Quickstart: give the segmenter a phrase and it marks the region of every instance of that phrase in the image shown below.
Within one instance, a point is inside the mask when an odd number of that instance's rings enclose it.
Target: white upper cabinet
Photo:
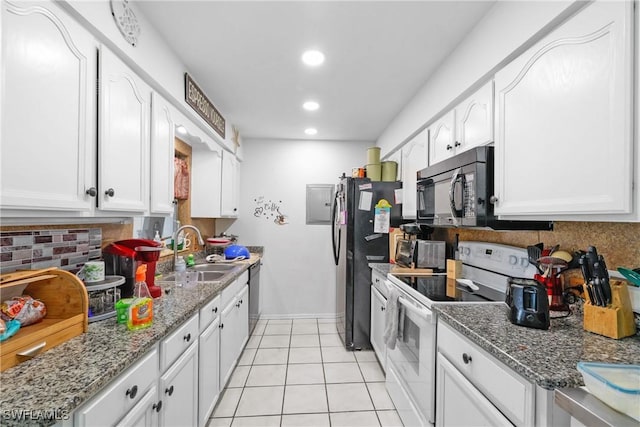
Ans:
[[[237,217],[238,215],[239,186],[240,168],[240,164],[234,155],[228,151],[224,151],[222,156],[221,205],[221,217]]]
[[[222,162],[223,157],[222,148],[217,147],[213,149],[194,149],[192,155],[192,177],[191,200],[191,216],[198,218],[217,218],[221,216]]]
[[[96,179],[95,174],[95,110],[96,44],[90,34],[52,2],[16,2],[2,1],[2,85],[0,89],[1,110],[0,138],[1,142],[0,193],[0,209],[28,209],[30,215],[37,215],[37,211],[62,211],[67,215],[90,215],[95,206]]]
[[[431,165],[439,162],[453,155],[455,134],[455,110],[452,110],[433,123],[430,127],[430,155],[429,164]]]
[[[100,123],[99,127],[98,180],[98,207],[105,211],[122,211],[143,213],[148,209],[149,141],[150,87],[126,65],[103,45],[100,50],[100,62],[99,84],[100,88],[99,111]]]
[[[497,103],[496,126],[496,198],[495,213],[503,216],[544,219],[589,219],[616,220],[615,216],[632,213],[633,173],[632,106],[633,95],[632,2],[601,2],[591,3],[495,75]]]
[[[490,81],[469,97],[459,104],[452,110],[430,126],[430,164],[434,164],[474,147],[488,144],[493,142],[493,113],[494,99],[493,81]]]
[[[418,171],[428,166],[428,130],[424,129],[402,147],[402,195],[403,193],[402,216],[405,219],[416,219],[416,208],[417,188],[416,184]]]
[[[174,188],[174,143],[175,139],[174,132],[175,127],[172,109],[166,100],[154,92],[152,96],[151,145],[150,151],[151,159],[150,170],[151,174],[150,185],[150,214],[171,214],[173,210]]]

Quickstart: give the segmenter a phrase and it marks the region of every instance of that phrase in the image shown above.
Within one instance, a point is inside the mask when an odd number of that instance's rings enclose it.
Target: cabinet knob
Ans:
[[[213,313],[217,313],[218,311],[218,307],[214,307],[212,310]]]
[[[174,390],[174,386],[172,384],[170,387],[165,389],[165,394],[168,394],[170,396],[172,395]]]
[[[105,191],[105,195],[109,196],[110,197],[114,197],[115,193],[115,190],[113,188],[109,188],[109,189]]]
[[[91,197],[95,197],[97,194],[97,189],[95,187],[91,187],[84,192]]]
[[[234,208],[233,211],[236,212],[237,210],[237,208]]]
[[[462,358],[464,363],[467,364],[471,363],[472,361],[472,357],[466,353],[463,353]]]
[[[138,389],[137,385],[134,385],[134,386],[126,391],[126,395],[130,397],[128,398],[134,399],[137,394]]]
[[[234,305],[238,308],[240,307],[240,302],[239,302]]]
[[[219,327],[221,330],[224,326],[225,325],[221,323],[219,326]]]
[[[489,200],[491,204],[497,204],[499,200],[498,196],[492,195]]]
[[[453,148],[451,145],[447,144],[446,149],[447,150],[452,150]]]
[[[187,335],[183,337],[184,341],[189,342],[191,338],[191,334],[189,332]]]
[[[156,411],[156,412],[160,412],[160,411],[162,407],[162,401],[157,402],[159,403],[154,403],[152,407],[152,409]]]
[[[381,311],[385,311],[385,307],[383,306],[381,306]]]
[[[454,145],[456,147],[458,147],[462,144],[458,141],[456,141]]]

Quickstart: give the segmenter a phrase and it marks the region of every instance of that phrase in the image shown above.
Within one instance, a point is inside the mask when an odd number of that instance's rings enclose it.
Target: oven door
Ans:
[[[387,352],[387,365],[392,367],[395,375],[387,377],[387,382],[397,381],[397,384],[391,384],[388,388],[396,407],[415,407],[421,425],[434,424],[435,416],[434,408],[435,376],[436,324],[432,311],[409,296],[403,293],[398,299],[399,310],[402,314],[398,324],[398,338],[395,348]],[[404,393],[394,393],[393,390],[401,388]],[[410,397],[411,405],[407,405],[406,396]]]

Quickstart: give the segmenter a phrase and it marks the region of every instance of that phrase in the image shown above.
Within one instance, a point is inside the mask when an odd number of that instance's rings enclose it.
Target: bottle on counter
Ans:
[[[186,263],[183,256],[178,256],[175,265],[175,283],[176,287],[182,287],[186,280]]]
[[[134,289],[133,300],[129,307],[129,313],[127,321],[127,326],[129,330],[137,330],[151,326],[153,319],[153,298],[152,298],[145,280],[147,268],[146,264],[142,264],[137,268]]]
[[[186,264],[187,267],[193,267],[195,264],[195,259],[193,254],[189,254],[187,257]]]

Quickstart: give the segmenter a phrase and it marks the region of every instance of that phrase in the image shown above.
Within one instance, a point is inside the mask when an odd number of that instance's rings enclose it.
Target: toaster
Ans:
[[[446,243],[443,241],[437,241],[416,239],[412,241],[412,258],[415,268],[442,270],[446,270]]]
[[[512,324],[539,329],[549,329],[550,323],[550,319],[547,290],[543,284],[531,279],[509,278],[506,299],[505,301],[508,306],[508,317]]]

